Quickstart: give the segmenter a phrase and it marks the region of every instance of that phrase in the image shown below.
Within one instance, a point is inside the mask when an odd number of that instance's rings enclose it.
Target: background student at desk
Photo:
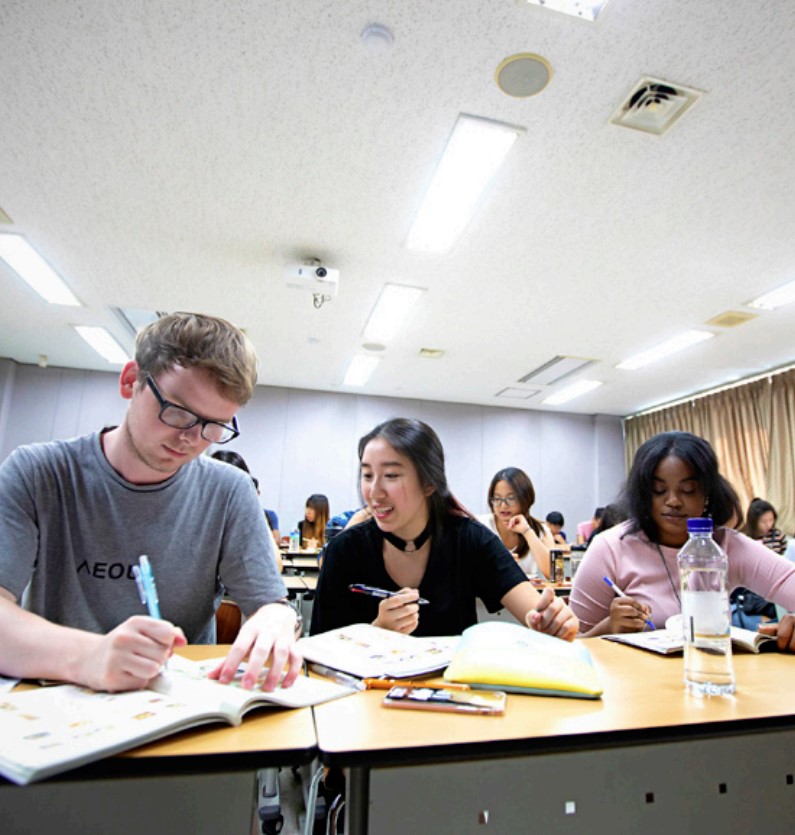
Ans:
[[[327,525],[330,517],[330,512],[328,498],[322,494],[311,494],[306,502],[304,519],[297,523],[300,539],[301,548],[322,548],[325,542]]]
[[[659,629],[670,615],[681,613],[677,552],[688,539],[687,518],[711,515],[716,530],[715,539],[728,555],[730,587],[745,586],[789,609],[795,608],[795,566],[726,524],[739,524],[743,517],[736,492],[719,471],[717,457],[708,442],[688,432],[666,432],[653,437],[637,450],[621,502],[629,514],[629,520],[595,537],[572,583],[571,606],[580,619],[581,629],[587,636],[643,630],[649,617]],[[763,627],[764,632],[778,635],[780,648],[795,651],[794,617],[788,614],[781,623]],[[627,596],[617,597],[602,578],[609,577]]]
[[[314,602],[311,630],[314,634],[360,621],[415,635],[455,635],[477,622],[476,597],[480,597],[491,612],[505,606],[520,622],[557,637],[573,639],[578,625],[569,608],[548,589],[539,595],[499,539],[471,516],[448,490],[443,449],[437,434],[422,421],[399,418],[380,424],[359,441],[360,486],[363,499],[372,511],[373,518],[341,532],[328,543]],[[350,592],[348,587],[357,582],[399,593],[384,600]],[[421,595],[430,602],[420,607],[416,602]]]
[[[535,492],[532,482],[525,472],[518,468],[508,467],[497,472],[492,479],[487,494],[487,502],[492,512],[477,517],[479,521],[497,533],[504,545],[514,556],[525,574],[532,576],[540,574],[547,579],[550,574],[550,550],[556,547],[555,540],[546,525],[531,515],[531,508],[535,501]]]
[[[248,618],[225,662],[214,674],[229,682],[245,654],[251,653],[244,684],[251,687],[272,651],[274,664],[263,686],[272,690],[286,661],[291,665],[284,683],[289,685],[299,672],[301,660],[294,643],[295,613],[289,605],[275,605],[287,596],[276,568],[275,547],[248,475],[201,454],[213,443],[224,443],[239,435],[235,413],[250,399],[256,380],[256,358],[249,342],[238,329],[221,319],[182,312],[161,318],[138,333],[135,360],[123,366],[118,389],[130,405],[120,426],[77,439],[20,447],[0,467],[0,675],[67,680],[101,690],[139,689],[157,673],[174,648],[186,643],[214,643],[215,609],[226,588]],[[148,554],[157,582],[163,621],[145,616],[131,570],[141,554]],[[17,603],[29,584],[29,611]]]

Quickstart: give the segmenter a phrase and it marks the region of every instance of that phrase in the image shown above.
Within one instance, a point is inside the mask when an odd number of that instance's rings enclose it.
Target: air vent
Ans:
[[[496,393],[495,397],[507,399],[529,399],[539,393],[540,389],[522,389],[515,387],[507,387]]]
[[[703,93],[697,90],[680,85],[675,85],[659,79],[647,77],[637,83],[626,100],[611,117],[610,123],[658,135],[663,134]]]
[[[707,321],[706,324],[718,327],[730,328],[738,326],[756,318],[758,314],[734,311],[727,311]]]
[[[526,383],[531,381],[536,385],[550,385],[596,361],[594,359],[563,356],[557,356],[523,376],[517,382]]]

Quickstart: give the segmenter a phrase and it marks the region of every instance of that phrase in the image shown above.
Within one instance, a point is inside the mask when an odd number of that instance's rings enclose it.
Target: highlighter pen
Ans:
[[[618,597],[626,597],[627,595],[607,577],[603,577],[604,582],[613,590]],[[646,618],[645,622],[648,627],[652,630],[656,630],[656,628],[652,621]]]
[[[373,597],[385,599],[392,597],[399,593],[363,584],[351,584],[348,589],[353,592],[365,594]],[[415,602],[421,605],[426,605],[430,602],[420,596]]]
[[[147,555],[142,555],[139,559],[139,565],[132,567],[133,574],[140,594],[142,603],[146,605],[150,616],[156,619],[161,619],[158,597],[154,577]]]
[[[373,678],[365,678],[363,682],[367,689],[390,689],[395,686],[422,688],[437,690],[466,691],[471,689],[468,684],[458,683],[447,683],[441,684],[429,683],[425,681],[401,680]]]

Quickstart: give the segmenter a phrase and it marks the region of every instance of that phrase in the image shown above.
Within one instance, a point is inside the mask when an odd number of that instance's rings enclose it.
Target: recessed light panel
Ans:
[[[30,244],[20,235],[14,233],[0,234],[0,257],[34,290],[49,303],[71,306],[82,306],[63,280]]]
[[[460,114],[443,154],[429,185],[407,238],[406,245],[408,249],[439,254],[449,251],[472,218],[488,186],[523,128],[473,116]]]
[[[607,0],[521,0],[525,4],[538,6],[591,22],[594,22],[606,4]]]

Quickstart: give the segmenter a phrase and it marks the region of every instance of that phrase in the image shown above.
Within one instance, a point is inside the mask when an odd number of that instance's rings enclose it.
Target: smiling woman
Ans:
[[[370,520],[344,530],[328,543],[314,602],[311,632],[316,633],[360,622],[415,635],[455,635],[477,622],[476,598],[481,598],[490,612],[505,606],[520,622],[545,633],[571,640],[578,626],[569,608],[548,589],[539,595],[496,535],[477,522],[461,505],[448,489],[441,442],[432,428],[417,420],[397,418],[379,425],[359,441],[361,495],[373,514]],[[361,584],[392,593],[384,598],[350,593],[352,584]],[[419,597],[429,601],[420,608]]]
[[[601,534],[594,539],[573,582],[571,604],[581,623],[581,630],[589,636],[643,630],[649,618],[659,628],[672,615],[681,611],[677,553],[688,537],[687,519],[700,516],[711,516],[716,530],[715,538],[729,557],[729,588],[744,586],[790,610],[795,608],[795,566],[734,529],[742,523],[742,513],[736,491],[720,473],[716,455],[707,441],[686,432],[668,432],[652,437],[638,449],[621,500],[630,513],[628,521]],[[606,577],[625,593],[618,598],[606,582]],[[795,620],[781,625],[790,640]]]

